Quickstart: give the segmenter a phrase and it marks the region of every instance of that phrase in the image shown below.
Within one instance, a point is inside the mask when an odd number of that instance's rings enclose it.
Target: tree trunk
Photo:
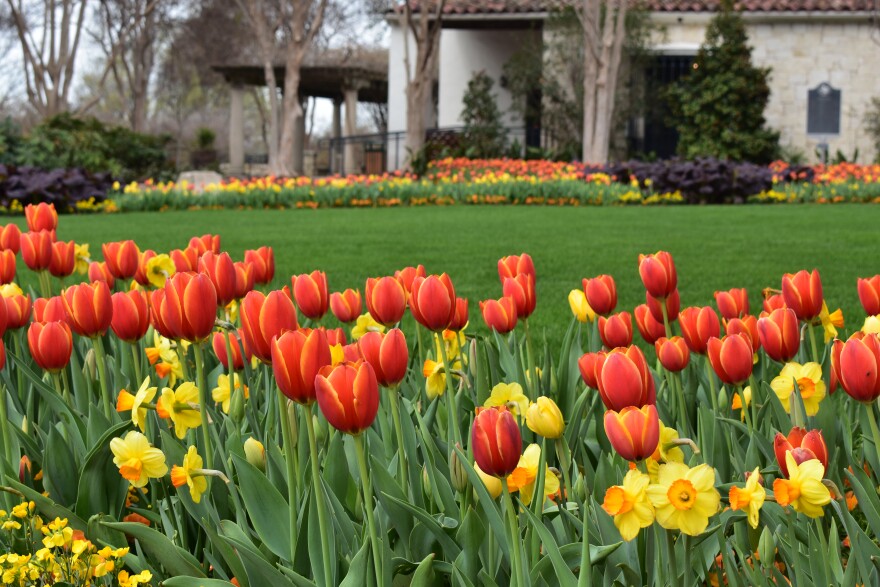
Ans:
[[[406,151],[406,166],[410,166],[412,159],[420,154],[425,144],[426,124],[425,115],[427,94],[425,81],[422,76],[418,75],[407,84],[406,93],[407,97]]]
[[[279,109],[277,89],[277,82],[273,65],[270,58],[264,62],[264,72],[268,90],[269,98],[268,136],[267,143],[269,170],[270,174],[278,176],[285,175],[286,170],[280,163],[278,155],[278,145]]]
[[[301,174],[304,170],[294,168],[300,166],[294,160],[294,136],[303,115],[299,94],[300,76],[300,70],[305,51],[302,47],[289,47],[286,62],[281,135],[278,155],[280,175]]]

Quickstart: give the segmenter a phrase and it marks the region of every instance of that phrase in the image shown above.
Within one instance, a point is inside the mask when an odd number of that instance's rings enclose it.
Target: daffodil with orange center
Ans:
[[[218,377],[217,387],[212,390],[212,398],[215,403],[220,403],[222,411],[228,415],[232,394],[232,389],[242,389],[244,398],[247,399],[249,396],[249,391],[247,386],[243,385],[237,373],[233,373],[233,386],[230,386],[229,376],[221,373]]]
[[[489,396],[484,403],[484,407],[496,407],[505,406],[518,418],[523,416],[526,412],[529,406],[529,399],[524,393],[521,384],[515,383],[500,383],[494,386]]]
[[[161,478],[169,471],[165,461],[165,456],[160,449],[153,447],[142,433],[135,431],[129,431],[124,438],[113,438],[110,443],[110,449],[114,456],[114,464],[119,468],[121,476],[128,481],[135,487],[144,487],[150,478]]]
[[[789,475],[788,479],[779,478],[774,481],[773,489],[776,500],[782,506],[791,506],[794,510],[802,513],[812,518],[820,517],[824,515],[823,506],[831,502],[831,495],[829,489],[822,482],[825,470],[819,459],[811,459],[798,464],[792,455],[792,451],[787,451],[785,457]]]
[[[822,368],[818,363],[810,362],[802,365],[794,362],[789,362],[784,366],[779,375],[772,380],[770,385],[787,413],[791,413],[791,397],[796,382],[803,401],[806,415],[811,416],[817,414],[821,400],[826,396],[826,386],[822,378]]]
[[[647,489],[650,483],[649,477],[636,469],[632,469],[625,475],[622,485],[610,487],[606,492],[602,507],[611,516],[623,539],[629,541],[635,538],[638,534],[640,529],[648,527],[653,523],[655,515],[654,508],[647,496]]]
[[[819,316],[824,333],[824,341],[826,344],[836,338],[838,334],[837,328],[844,328],[844,317],[841,309],[839,308],[833,312],[829,312],[827,305],[823,299],[822,309]]]
[[[179,439],[183,439],[189,429],[199,427],[202,422],[199,407],[199,389],[191,382],[184,382],[175,390],[165,387],[157,404],[157,410],[160,416],[170,418],[174,426],[175,435]]]
[[[742,510],[747,512],[748,521],[752,528],[757,528],[759,520],[759,512],[765,500],[766,492],[764,488],[761,484],[760,468],[756,467],[750,474],[744,487],[732,486],[729,492],[729,499],[731,510]]]
[[[744,405],[747,409],[751,404],[752,392],[751,387],[747,386],[741,392],[735,392],[731,404],[731,410],[741,410],[740,417],[743,422],[745,419],[745,410],[743,410]]]
[[[538,473],[540,464],[541,452],[540,446],[536,444],[530,444],[520,457],[517,467],[507,478],[508,489],[512,492],[519,491],[521,501],[526,507],[530,504],[535,492]],[[559,491],[559,481],[555,474],[545,464],[544,490],[545,496],[551,496]]]
[[[199,503],[202,495],[207,489],[207,480],[202,471],[203,463],[202,459],[199,455],[195,446],[190,446],[183,460],[182,466],[175,465],[172,467],[170,475],[173,487],[181,487],[185,485],[189,487],[190,495],[194,503]]]
[[[124,389],[119,392],[116,409],[118,412],[131,411],[131,421],[144,433],[145,428],[147,413],[147,408],[143,404],[149,404],[154,398],[157,391],[157,387],[149,387],[149,378],[145,378],[137,392],[133,395]]]
[[[658,482],[647,487],[647,495],[655,509],[657,522],[665,529],[679,529],[684,534],[695,536],[703,533],[708,525],[709,518],[717,512],[720,504],[720,495],[715,486],[715,472],[708,464],[701,464],[691,469],[682,463],[673,462],[660,465],[658,472]]]

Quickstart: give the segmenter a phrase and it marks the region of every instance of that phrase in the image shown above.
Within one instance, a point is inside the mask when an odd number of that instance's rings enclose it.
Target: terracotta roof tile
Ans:
[[[750,12],[839,12],[870,11],[874,9],[875,0],[736,0],[735,7],[740,10]],[[443,12],[448,15],[482,15],[528,13],[538,13],[552,10],[569,3],[564,0],[446,0]],[[663,12],[697,12],[716,11],[720,4],[720,0],[645,0],[648,10]],[[421,6],[436,6],[436,0],[409,0],[414,9],[418,10]]]

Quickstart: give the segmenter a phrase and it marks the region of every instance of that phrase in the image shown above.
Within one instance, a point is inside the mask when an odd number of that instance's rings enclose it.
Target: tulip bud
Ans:
[[[511,278],[505,278],[503,282],[503,295],[511,297],[515,301],[517,315],[518,319],[526,319],[534,312],[536,305],[535,280],[533,275],[523,273]]]
[[[48,268],[50,274],[56,277],[62,278],[70,275],[74,272],[76,260],[75,254],[76,246],[74,241],[57,241],[52,244],[51,258]]]
[[[626,460],[636,462],[644,460],[653,454],[657,448],[660,436],[660,426],[658,414],[654,405],[646,405],[640,408],[632,406],[625,407],[619,412],[609,409],[604,415],[604,428],[613,448]]]
[[[731,385],[739,385],[746,381],[752,373],[753,361],[753,352],[750,339],[744,334],[730,334],[722,338],[712,337],[708,343],[708,355],[712,366],[719,378],[724,382]]]
[[[14,281],[16,270],[16,253],[8,249],[0,249],[0,284],[7,284]]]
[[[44,323],[38,322],[32,323],[28,329],[27,338],[30,354],[39,367],[51,373],[57,373],[66,367],[72,355],[73,345],[71,330],[66,322],[57,321]]]
[[[33,271],[37,271],[46,270],[51,265],[54,238],[54,234],[49,231],[45,230],[37,232],[28,232],[21,235],[21,249],[22,259],[26,266]]]
[[[229,415],[232,421],[238,426],[243,422],[245,414],[245,409],[244,392],[240,386],[235,386],[232,390],[232,395],[230,405]]]
[[[617,304],[617,294],[615,282],[612,276],[603,274],[593,278],[583,278],[582,283],[583,289],[588,306],[593,309],[596,314],[605,316],[613,312]]]
[[[363,361],[344,362],[334,366],[325,366],[319,371],[315,380],[315,390],[319,407],[324,416],[333,427],[342,432],[354,435],[359,434],[371,426],[377,414],[379,404],[378,385],[373,367]]]
[[[268,284],[274,278],[275,268],[274,254],[272,247],[264,246],[254,250],[246,250],[244,254],[244,261],[252,265],[254,281],[260,284]]]
[[[400,329],[394,328],[386,334],[375,332],[368,332],[361,337],[357,343],[362,357],[374,368],[379,386],[390,387],[398,385],[406,375],[409,358],[408,349],[405,337]]]
[[[433,274],[426,278],[416,277],[413,283],[412,295],[410,299],[410,308],[414,317],[419,324],[434,332],[439,332],[447,328],[454,317],[456,306],[456,297],[453,285],[448,275],[444,273],[438,276]]]
[[[58,223],[58,216],[54,204],[42,202],[38,204],[28,204],[24,209],[27,224],[30,231],[34,232],[41,231],[55,231]]]
[[[876,275],[870,278],[858,278],[857,283],[858,295],[863,308],[868,316],[875,316],[880,314],[880,275]]]
[[[880,397],[880,340],[876,334],[865,334],[858,331],[845,342],[836,339],[832,348],[832,370],[841,385],[848,395],[861,402],[868,403]]]
[[[287,402],[287,415],[291,437],[291,448],[295,448],[299,439],[298,416],[298,411],[294,402]]]
[[[786,453],[791,452],[797,464],[813,459],[818,459],[826,469],[828,465],[828,451],[822,433],[818,430],[812,430],[808,431],[799,427],[793,427],[786,438],[781,432],[777,433],[774,439],[774,452],[783,476],[788,478],[789,474],[786,459]]]
[[[89,348],[84,357],[83,372],[86,377],[91,381],[97,381],[97,369],[95,352],[93,348]]]
[[[326,420],[318,417],[316,413],[312,415],[313,424],[315,429],[316,443],[319,446],[323,445],[327,440],[329,436],[329,427]]]
[[[504,408],[480,409],[473,423],[471,433],[471,444],[474,457],[481,470],[490,475],[497,477],[506,477],[517,467],[522,449],[522,442],[519,428],[512,414]]]
[[[400,321],[406,309],[407,303],[407,292],[397,278],[387,276],[379,278],[367,278],[365,289],[365,300],[368,311],[375,321],[387,327],[391,327]]]
[[[479,305],[484,321],[489,328],[501,334],[507,334],[515,328],[517,320],[517,314],[515,302],[512,298],[505,296],[497,300],[487,300],[481,301]]]
[[[287,331],[272,339],[270,355],[273,373],[280,391],[292,401],[306,405],[316,400],[316,378],[321,369],[331,364],[332,359],[325,331],[315,328],[307,335],[302,331]]]
[[[578,366],[583,379],[587,386],[593,389],[598,389],[598,376],[599,378],[598,368],[604,359],[606,351],[600,351],[595,353],[585,353],[578,361]]]
[[[655,298],[646,292],[646,305],[655,321],[664,324],[663,311],[663,305],[666,309],[666,319],[670,324],[678,318],[680,311],[680,297],[677,287],[670,295],[665,298]]]
[[[536,273],[533,261],[529,254],[523,253],[524,254],[507,256],[498,260],[498,269],[499,279],[503,285],[505,278],[513,278],[520,274],[527,274],[536,279]]]
[[[244,443],[244,451],[247,462],[260,470],[265,472],[266,466],[266,457],[264,445],[260,442],[252,437],[249,437]]]
[[[776,545],[773,533],[768,526],[764,526],[759,539],[757,551],[762,567],[769,568],[773,566],[776,555]]]
[[[720,336],[720,323],[717,315],[713,309],[708,307],[691,307],[683,309],[679,316],[679,322],[682,332],[682,336],[691,352],[698,354],[706,354],[709,338]]]
[[[153,323],[161,332],[163,328],[175,339],[181,339],[191,342],[200,342],[208,338],[213,330],[216,317],[217,299],[216,290],[207,275],[181,272],[167,279],[165,286],[152,292]]]
[[[629,312],[624,311],[606,318],[605,316],[599,316],[598,321],[598,328],[601,339],[606,348],[610,349],[629,346],[632,342],[632,318]]]
[[[326,313],[329,307],[329,297],[327,279],[324,272],[316,270],[311,273],[292,276],[292,289],[293,297],[300,312],[306,317],[316,321],[320,320]]]
[[[639,273],[644,286],[648,293],[655,298],[666,298],[676,290],[677,284],[677,274],[672,255],[665,251],[660,251],[651,255],[639,255]]]
[[[749,308],[747,293],[746,288],[735,288],[727,291],[715,291],[714,296],[718,310],[724,320],[729,320],[741,317],[748,314]]]
[[[246,295],[241,304],[240,313],[245,346],[258,358],[267,364],[272,362],[272,340],[288,331],[298,330],[297,314],[292,301],[284,292],[276,290],[265,295],[261,292],[254,290]]]
[[[205,234],[199,237],[192,237],[189,243],[189,247],[197,251],[199,257],[209,251],[219,255],[220,251],[220,236],[218,235]]]
[[[429,502],[433,502],[433,497],[432,488],[430,480],[430,476],[427,467],[427,465],[423,465],[421,473],[422,481],[422,488],[424,495]]]
[[[467,473],[456,451],[451,451],[449,460],[450,474],[450,479],[453,489],[461,493],[467,490],[469,483]],[[455,445],[460,449],[461,447],[459,443]]]
[[[818,271],[814,269],[810,274],[804,269],[795,274],[785,274],[782,279],[782,294],[786,306],[792,309],[800,320],[809,321],[820,315],[822,309],[823,297],[821,281]]]
[[[0,250],[9,250],[15,255],[17,255],[20,249],[20,244],[21,232],[18,226],[11,223],[6,225],[0,226]]]
[[[635,321],[640,334],[644,340],[650,344],[654,344],[658,339],[665,336],[665,327],[662,321],[657,321],[648,308],[647,304],[643,304],[638,306],[634,309]]]
[[[757,320],[756,328],[761,345],[769,357],[776,361],[784,363],[790,361],[798,352],[800,341],[799,323],[795,312],[789,308],[779,308],[772,311],[769,315],[762,317]]]
[[[543,396],[539,396],[535,402],[530,405],[526,412],[526,422],[529,429],[540,436],[550,439],[556,439],[562,436],[565,428],[564,420],[561,412],[556,403],[550,398]]]
[[[585,477],[582,472],[578,472],[577,476],[573,485],[573,495],[575,499],[579,502],[583,502],[587,497],[587,485]]]
[[[459,332],[465,328],[469,321],[469,302],[467,298],[456,297],[456,304],[453,318],[448,327],[448,330],[455,332]]]
[[[114,278],[119,279],[128,279],[133,277],[137,274],[140,263],[141,254],[135,242],[131,240],[126,241],[105,243],[102,246],[102,251],[107,269]]]
[[[217,303],[219,307],[224,307],[237,297],[237,277],[235,265],[227,252],[216,254],[211,251],[207,251],[200,258],[198,262],[198,271],[208,277],[215,289],[217,296]]]
[[[357,320],[361,313],[362,307],[361,295],[358,290],[347,289],[342,292],[335,292],[330,295],[329,302],[330,308],[335,317],[342,323],[348,324]]]
[[[574,289],[569,292],[568,299],[572,313],[577,320],[582,323],[588,323],[596,320],[596,314],[589,304],[587,298],[582,290]]]
[[[753,352],[756,353],[760,348],[760,339],[757,326],[757,318],[750,315],[745,315],[740,318],[733,318],[727,321],[725,326],[726,334],[742,334],[748,337],[751,343]]]
[[[678,372],[683,370],[687,365],[689,361],[690,353],[684,339],[678,336],[674,336],[668,339],[664,337],[659,339],[655,343],[655,349],[658,359],[665,369],[672,372]]]
[[[763,301],[763,308],[766,313],[770,313],[777,309],[786,308],[785,302],[783,297],[781,293],[771,295],[767,295]]]
[[[410,266],[394,272],[394,277],[399,280],[409,298],[412,290],[413,281],[417,277],[427,277],[426,271],[423,265],[420,264],[414,267]]]
[[[654,379],[648,367],[643,354],[639,348],[634,346],[623,348],[618,348],[599,358],[595,369],[598,374],[598,388],[604,405],[610,410],[618,411],[629,406],[639,407],[656,402],[656,392]]]

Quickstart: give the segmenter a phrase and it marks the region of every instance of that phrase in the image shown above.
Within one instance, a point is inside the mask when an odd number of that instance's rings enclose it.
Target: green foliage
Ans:
[[[196,142],[199,149],[205,150],[213,148],[216,139],[216,135],[215,131],[207,127],[202,127],[197,130],[196,137]]]
[[[875,151],[875,162],[880,163],[880,97],[873,97],[867,110],[864,118],[865,130],[868,135],[871,139],[874,145]]]
[[[20,153],[24,139],[20,128],[9,116],[2,121],[0,121],[0,164],[19,164]]]
[[[712,19],[707,29],[706,38],[697,55],[693,70],[668,90],[667,96],[672,112],[671,123],[679,132],[679,153],[686,158],[710,156],[726,159],[764,163],[774,160],[779,154],[779,133],[765,127],[764,111],[770,94],[768,83],[771,69],[754,67],[751,60],[751,52],[742,16],[732,10],[728,2],[723,2],[721,11]]]
[[[504,131],[501,121],[501,114],[493,90],[494,82],[492,78],[482,70],[474,73],[468,83],[467,89],[463,97],[463,109],[461,115],[465,128],[464,133],[463,156],[478,158],[489,158],[501,155],[504,149]]]

